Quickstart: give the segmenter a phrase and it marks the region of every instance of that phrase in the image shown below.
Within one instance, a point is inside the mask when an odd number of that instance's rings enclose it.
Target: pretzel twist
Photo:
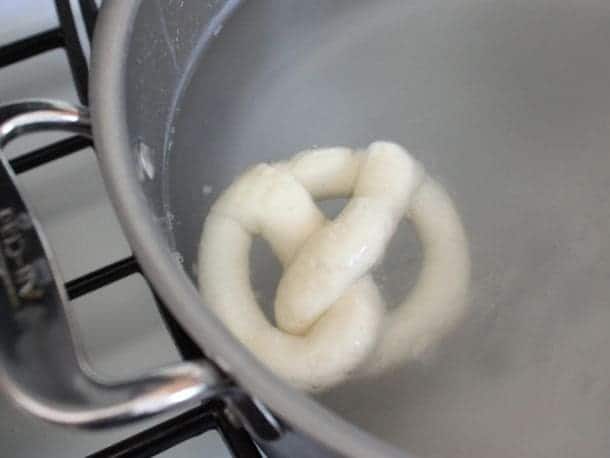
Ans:
[[[311,391],[327,389],[353,376],[379,373],[421,356],[453,328],[464,314],[470,267],[466,236],[458,214],[449,196],[402,147],[392,143],[375,142],[365,151],[355,152],[347,148],[328,148],[304,151],[285,162],[257,165],[243,174],[216,201],[205,221],[199,252],[199,281],[202,297],[238,339],[273,371],[298,387]],[[386,248],[403,216],[413,223],[423,247],[424,259],[417,283],[400,305],[386,313],[386,306],[369,272],[383,257]],[[260,236],[267,240],[284,268],[274,303],[277,328],[268,322],[260,308],[250,283],[249,254],[253,236]],[[337,219],[328,221],[316,205],[315,200],[352,197]]]

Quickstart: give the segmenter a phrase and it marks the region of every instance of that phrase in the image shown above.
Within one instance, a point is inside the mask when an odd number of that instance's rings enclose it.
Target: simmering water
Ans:
[[[247,1],[223,27],[204,52],[179,106],[169,156],[168,207],[179,223],[172,228],[186,267],[195,264],[202,223],[211,204],[235,177],[255,163],[286,158],[313,145],[365,146],[378,138],[402,143],[450,193],[462,216],[470,244],[473,268],[468,317],[434,354],[376,380],[352,381],[319,397],[325,405],[369,431],[423,457],[462,458],[564,457],[599,458],[609,451],[608,416],[610,409],[610,198],[610,3],[606,0],[483,0],[279,1]],[[384,283],[389,303],[411,287],[421,262],[418,242],[405,222],[376,276]],[[262,246],[253,260],[254,278],[268,304],[280,269]]]

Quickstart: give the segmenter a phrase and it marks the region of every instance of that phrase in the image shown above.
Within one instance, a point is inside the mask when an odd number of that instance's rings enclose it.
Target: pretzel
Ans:
[[[356,376],[377,374],[418,358],[431,349],[458,323],[464,314],[470,267],[466,236],[458,214],[449,196],[401,146],[387,142],[375,142],[362,152],[342,147],[307,150],[284,162],[257,165],[245,172],[218,198],[205,220],[199,251],[199,283],[202,297],[237,338],[274,372],[299,388],[314,392],[324,390]],[[371,269],[382,260],[384,252],[400,221],[405,217],[413,223],[423,247],[424,261],[417,283],[401,304],[389,312],[370,274]],[[267,240],[284,269],[276,294],[274,309],[277,327],[272,325],[263,314],[250,284],[249,253],[254,235]],[[340,197],[352,198],[337,218],[328,222],[314,201]]]

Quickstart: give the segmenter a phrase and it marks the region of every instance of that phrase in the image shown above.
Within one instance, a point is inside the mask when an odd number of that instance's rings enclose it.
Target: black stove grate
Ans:
[[[234,425],[225,415],[225,407],[222,402],[214,401],[197,407],[94,453],[89,457],[104,458],[148,457],[159,454],[183,442],[211,430],[218,432],[233,455],[239,457],[258,457],[260,453],[245,430]],[[78,0],[80,11],[77,15],[69,0],[55,0],[59,26],[8,44],[0,46],[0,69],[46,52],[63,48],[66,53],[75,87],[81,104],[88,105],[88,64],[76,24],[77,18],[82,21],[89,39],[92,39],[97,13],[96,0]],[[134,274],[143,275],[136,259],[131,256],[65,283],[69,298],[73,300]],[[93,146],[91,140],[77,135],[25,153],[9,161],[15,173],[21,173]],[[181,356],[185,359],[201,358],[203,353],[168,311],[149,283],[157,303],[159,312]]]

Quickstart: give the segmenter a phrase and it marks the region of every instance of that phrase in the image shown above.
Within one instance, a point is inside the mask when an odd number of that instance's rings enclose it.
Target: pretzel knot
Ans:
[[[404,149],[393,143],[375,142],[365,151],[353,151],[347,148],[330,148],[304,151],[286,162],[257,165],[243,174],[216,201],[205,221],[199,252],[199,283],[203,298],[238,339],[273,371],[298,387],[312,391],[326,389],[356,375],[375,374],[420,357],[453,328],[464,314],[470,267],[467,242],[459,216],[449,196]],[[402,217],[408,218],[414,225],[423,248],[424,260],[417,282],[404,301],[392,310],[388,310],[369,272],[381,258]],[[276,294],[274,307],[277,327],[268,322],[260,308],[250,283],[249,256],[252,240],[256,234],[267,240],[284,269]],[[340,197],[351,199],[336,219],[328,222],[314,201]]]

